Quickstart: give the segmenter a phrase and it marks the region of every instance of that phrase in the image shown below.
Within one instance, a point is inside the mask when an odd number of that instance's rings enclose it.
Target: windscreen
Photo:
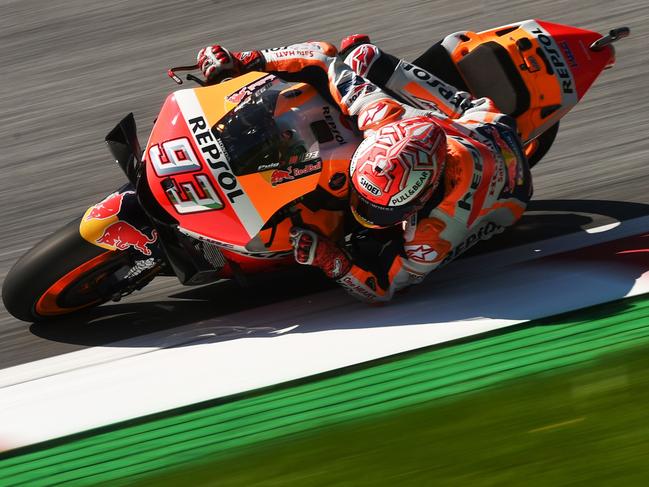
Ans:
[[[221,139],[230,158],[230,165],[235,175],[239,176],[276,167],[281,158],[281,135],[274,117],[275,106],[282,87],[281,85],[253,94],[230,112],[214,126],[212,130],[215,136]]]

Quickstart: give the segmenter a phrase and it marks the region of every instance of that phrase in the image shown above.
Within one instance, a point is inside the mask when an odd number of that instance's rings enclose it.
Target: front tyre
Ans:
[[[110,299],[117,282],[116,273],[128,266],[129,258],[127,252],[109,251],[91,244],[84,240],[79,233],[80,220],[77,219],[46,238],[34,247],[15,264],[6,276],[2,289],[2,296],[5,307],[16,318],[26,321],[42,321],[51,319],[100,304]]]

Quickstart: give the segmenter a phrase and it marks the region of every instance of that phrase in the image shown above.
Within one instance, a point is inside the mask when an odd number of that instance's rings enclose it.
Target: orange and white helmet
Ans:
[[[369,135],[359,146],[352,159],[350,167],[351,186],[350,205],[352,213],[359,223],[368,228],[384,228],[398,224],[423,207],[438,186],[445,164],[447,145],[445,132],[432,118],[422,116],[400,120],[384,125]]]

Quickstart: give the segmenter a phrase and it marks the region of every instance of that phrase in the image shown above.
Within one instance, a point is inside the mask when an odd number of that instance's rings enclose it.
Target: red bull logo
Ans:
[[[123,221],[119,221],[112,224],[105,229],[102,235],[96,242],[102,244],[121,250],[125,250],[131,247],[136,249],[145,255],[150,256],[152,252],[147,246],[157,241],[157,232],[153,229],[150,238],[129,223]]]
[[[121,209],[123,199],[128,194],[135,194],[135,191],[127,191],[122,193],[116,192],[110,195],[100,202],[92,207],[85,218],[86,221],[96,219],[106,219],[118,214]]]
[[[286,170],[280,170],[282,169],[274,170],[271,174],[271,181],[270,181],[273,186],[283,183],[283,182],[295,179],[292,169],[294,168],[290,167]]]
[[[522,176],[516,155],[510,148],[500,135],[497,129],[492,131],[495,140],[496,140],[502,154],[508,178],[509,185],[511,186],[510,190],[513,190],[515,185],[523,185]]]

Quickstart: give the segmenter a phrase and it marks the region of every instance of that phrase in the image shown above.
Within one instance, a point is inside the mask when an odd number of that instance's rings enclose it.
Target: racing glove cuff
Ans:
[[[246,73],[252,71],[263,71],[265,66],[265,59],[260,51],[257,50],[253,51],[249,51],[233,52],[232,55],[237,61],[240,73]]]

